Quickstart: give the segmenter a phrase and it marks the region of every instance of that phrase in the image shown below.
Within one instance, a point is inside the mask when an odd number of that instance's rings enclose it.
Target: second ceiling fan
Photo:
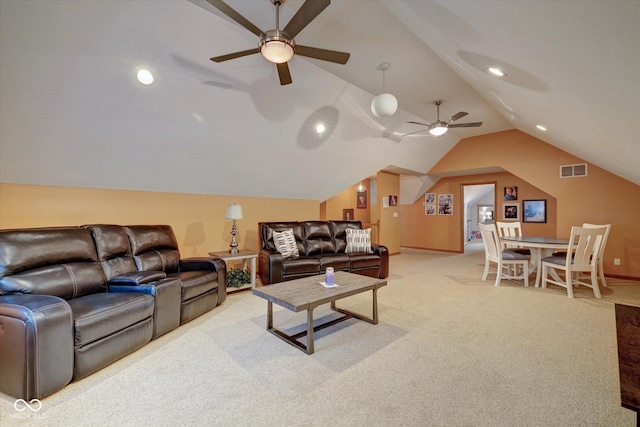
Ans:
[[[443,100],[437,100],[433,102],[437,107],[437,120],[430,124],[412,121],[407,122],[407,123],[427,126],[427,129],[423,129],[403,135],[406,136],[426,131],[428,130],[431,135],[440,136],[446,133],[449,128],[476,127],[482,126],[483,122],[477,122],[453,124],[453,122],[467,115],[467,112],[459,112],[442,122],[439,117],[439,107],[443,102]]]
[[[284,29],[279,30],[279,7],[286,0],[270,0],[276,6],[276,26],[274,30],[263,31],[256,26],[222,0],[206,0],[213,6],[239,24],[259,37],[259,47],[247,50],[210,58],[213,62],[221,62],[257,53],[261,53],[267,60],[276,64],[281,86],[293,83],[287,61],[295,55],[299,55],[345,65],[351,55],[348,53],[305,46],[296,44],[293,38],[314,19],[330,4],[330,0],[307,0],[293,16]]]

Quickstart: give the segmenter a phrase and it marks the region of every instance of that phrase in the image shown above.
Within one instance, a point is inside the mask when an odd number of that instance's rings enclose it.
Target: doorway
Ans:
[[[462,184],[462,191],[464,203],[464,213],[461,236],[463,237],[463,247],[465,253],[478,251],[484,248],[479,230],[478,223],[489,224],[494,223],[497,213],[496,209],[495,192],[496,181],[487,183],[469,184]]]

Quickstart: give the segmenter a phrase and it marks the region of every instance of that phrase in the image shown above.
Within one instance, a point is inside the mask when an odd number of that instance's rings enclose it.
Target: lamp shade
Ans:
[[[226,215],[226,219],[236,220],[243,219],[243,214],[241,205],[237,204],[230,204],[227,208]]]
[[[371,110],[373,114],[377,117],[382,117],[389,116],[393,115],[396,111],[398,107],[398,102],[396,98],[392,94],[388,93],[384,93],[379,95],[374,98],[371,104]]]

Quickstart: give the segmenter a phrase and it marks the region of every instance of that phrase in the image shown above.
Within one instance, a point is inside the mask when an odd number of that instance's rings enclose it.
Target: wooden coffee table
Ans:
[[[374,324],[378,324],[377,295],[377,290],[388,283],[384,280],[345,272],[335,272],[335,282],[339,286],[331,288],[326,288],[319,283],[324,281],[324,275],[319,275],[275,284],[259,287],[252,290],[253,294],[268,300],[267,325],[267,330],[278,337],[300,349],[308,354],[314,354],[314,332],[353,317]],[[273,307],[274,303],[295,312],[307,310],[307,330],[293,335],[289,335],[273,326]],[[364,315],[336,307],[335,301],[369,290],[373,291],[372,318]],[[316,307],[330,302],[332,310],[342,313],[344,316],[316,326],[313,325],[313,311]],[[298,340],[307,335],[306,345]]]

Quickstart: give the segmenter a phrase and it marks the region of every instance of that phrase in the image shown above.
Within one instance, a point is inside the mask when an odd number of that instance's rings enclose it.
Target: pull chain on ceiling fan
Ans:
[[[222,0],[206,0],[213,6],[239,24],[259,37],[259,47],[256,48],[210,58],[213,62],[222,62],[260,52],[266,60],[276,64],[281,85],[292,84],[290,71],[287,63],[293,56],[298,55],[345,65],[351,55],[348,53],[300,45],[295,44],[294,37],[321,13],[330,4],[330,0],[307,0],[294,15],[282,31],[279,27],[279,9],[285,0],[270,0],[276,6],[276,26],[274,30],[263,31],[256,26]]]
[[[412,121],[406,123],[422,125],[428,128],[402,135],[406,136],[426,131],[428,130],[431,135],[437,136],[441,136],[445,134],[449,128],[476,127],[482,126],[483,122],[476,122],[455,124],[451,123],[467,115],[467,112],[459,112],[449,118],[445,121],[441,121],[439,117],[439,108],[443,101],[444,100],[433,101],[437,108],[437,120],[430,124]]]

